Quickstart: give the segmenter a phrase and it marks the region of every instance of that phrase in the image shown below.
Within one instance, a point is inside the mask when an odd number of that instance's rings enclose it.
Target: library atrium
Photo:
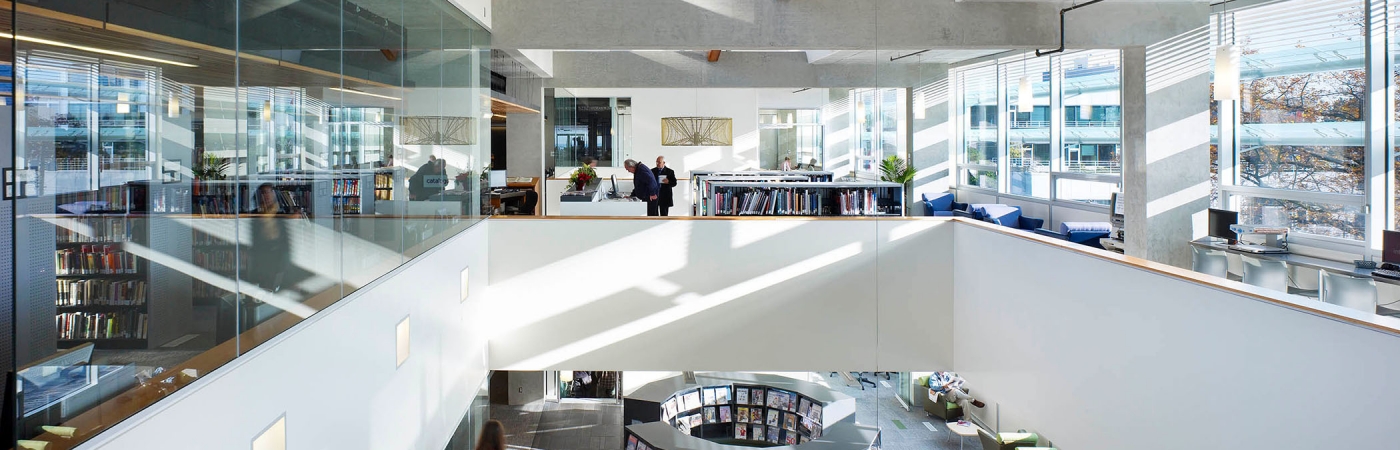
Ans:
[[[1,153],[0,364],[5,371],[3,447],[28,450],[223,449],[621,450],[1234,449],[1400,448],[1391,431],[1400,416],[1400,137],[1400,0],[0,0],[0,125],[13,138]],[[1299,404],[1323,407],[1335,420],[1299,427]]]

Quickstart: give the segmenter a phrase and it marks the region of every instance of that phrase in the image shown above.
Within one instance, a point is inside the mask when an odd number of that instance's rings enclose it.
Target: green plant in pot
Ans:
[[[193,176],[196,180],[225,180],[227,177],[226,172],[233,162],[228,158],[220,158],[211,154],[205,154],[202,158],[198,158],[191,169]]]
[[[916,171],[906,160],[902,159],[897,156],[891,155],[882,160],[880,165],[881,179],[883,181],[897,183],[903,185],[904,198],[902,202],[906,205],[911,203],[912,199],[911,184],[915,177]]]

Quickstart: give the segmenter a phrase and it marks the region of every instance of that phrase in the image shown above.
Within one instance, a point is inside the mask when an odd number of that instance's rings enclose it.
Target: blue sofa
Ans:
[[[1022,216],[1020,207],[1001,204],[974,204],[969,206],[974,218],[995,224],[1017,229],[1031,231],[1041,228],[1045,220]]]
[[[953,193],[945,192],[938,194],[934,194],[932,198],[928,193],[921,194],[926,216],[955,216],[958,212],[967,210],[967,204],[955,202]]]
[[[1042,228],[1035,231],[1039,234],[1069,241],[1075,243],[1102,249],[1099,239],[1109,237],[1111,233],[1111,224],[1107,222],[1063,222],[1060,227],[1061,231],[1057,232]]]

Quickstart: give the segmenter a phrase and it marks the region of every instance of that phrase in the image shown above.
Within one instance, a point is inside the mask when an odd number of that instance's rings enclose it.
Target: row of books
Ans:
[[[203,231],[197,230],[193,230],[192,237],[193,245],[200,246],[208,246],[227,245],[231,243],[231,241]]]
[[[230,293],[227,290],[213,286],[201,280],[195,280],[192,290],[192,296],[196,298],[219,298]]]
[[[334,214],[359,214],[361,211],[361,197],[333,197],[333,208]]]
[[[889,213],[879,203],[877,188],[816,189],[808,188],[754,187],[727,187],[717,189],[714,194],[715,215],[875,215]]]
[[[136,274],[137,266],[136,256],[128,252],[118,250],[114,245],[83,245],[77,248],[60,249],[55,252],[55,267],[57,275],[88,275],[111,274]]]
[[[841,189],[838,193],[838,213],[841,215],[874,215],[883,213],[879,207],[877,197],[874,189]]]
[[[128,242],[131,238],[131,232],[127,218],[113,217],[87,217],[85,218],[68,219],[72,222],[63,224],[57,228],[56,242],[61,243],[110,242]]]
[[[209,196],[223,196],[232,198],[237,194],[239,185],[232,183],[205,183],[195,182],[192,187],[192,194],[198,196],[206,195]]]
[[[334,179],[332,185],[332,195],[337,196],[360,196],[360,179]]]
[[[142,280],[113,280],[97,279],[73,280],[59,279],[57,283],[57,293],[56,306],[63,307],[86,306],[121,306],[144,305],[147,297],[146,282]]]
[[[236,252],[231,248],[226,249],[197,249],[192,255],[192,263],[199,267],[210,270],[231,274],[235,269],[235,261],[241,262],[240,267],[246,268],[250,253],[246,251]]]
[[[240,212],[240,210],[234,196],[230,195],[227,196],[217,195],[196,196],[192,203],[192,213],[197,214],[220,214],[231,215]]]
[[[148,321],[146,313],[137,311],[123,311],[125,312],[76,313],[64,313],[56,315],[56,327],[59,339],[67,340],[76,339],[146,339]]]
[[[780,413],[793,414],[792,419],[794,427],[798,418],[809,419],[819,423],[822,417],[823,403],[791,391],[757,386],[734,385],[729,386],[703,387],[677,392],[661,404],[661,419],[666,421],[703,407],[719,406],[726,411],[731,404],[740,408],[746,417],[750,412],[761,415],[765,406],[771,414]],[[770,421],[775,420],[777,416],[770,416]]]
[[[812,189],[772,188],[726,188],[715,192],[716,215],[820,215],[825,209],[825,193],[821,190]]]

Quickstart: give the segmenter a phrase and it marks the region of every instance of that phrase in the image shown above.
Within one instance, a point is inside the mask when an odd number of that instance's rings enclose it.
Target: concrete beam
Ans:
[[[916,85],[922,76],[948,70],[945,64],[882,63],[826,64],[810,65],[804,52],[728,52],[717,62],[707,62],[705,52],[617,51],[613,52],[554,52],[554,77],[546,82],[551,87],[569,88],[582,87],[656,88],[743,87],[907,87]]]
[[[825,50],[965,48],[1049,49],[1059,45],[1059,11],[1065,4],[1052,2],[957,2],[953,0],[814,0],[792,1],[705,0],[494,0],[492,45],[497,48],[538,49],[607,49],[734,50],[757,49]],[[1205,2],[1105,2],[1067,14],[1065,39],[1069,48],[1112,48],[1149,45],[1201,26],[1210,10]]]

